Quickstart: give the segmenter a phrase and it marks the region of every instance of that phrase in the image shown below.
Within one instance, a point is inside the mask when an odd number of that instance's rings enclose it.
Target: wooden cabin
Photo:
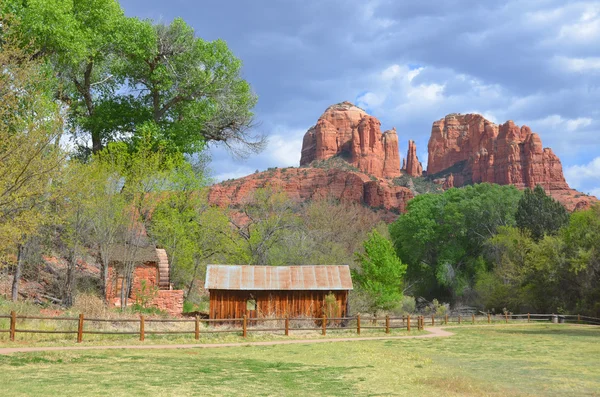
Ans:
[[[282,317],[321,317],[324,313],[330,317],[343,317],[347,315],[348,294],[352,287],[349,266],[249,266],[227,265],[209,265],[207,269],[205,287],[209,291],[210,299],[209,318],[214,319],[240,318],[245,315],[249,318]]]

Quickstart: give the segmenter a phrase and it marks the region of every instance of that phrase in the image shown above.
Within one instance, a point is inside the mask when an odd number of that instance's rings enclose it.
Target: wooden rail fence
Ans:
[[[138,335],[140,341],[144,341],[146,335],[170,334],[193,334],[197,341],[202,333],[210,334],[223,333],[240,333],[240,328],[219,329],[219,325],[227,323],[235,326],[241,324],[241,336],[246,338],[249,332],[268,332],[283,331],[285,336],[289,336],[291,330],[320,330],[324,337],[328,331],[353,329],[348,324],[355,321],[356,334],[360,335],[362,329],[372,329],[383,330],[387,335],[394,329],[405,329],[411,333],[412,326],[416,324],[418,330],[423,330],[426,324],[431,326],[440,325],[456,324],[496,323],[549,321],[563,323],[573,323],[595,325],[600,325],[600,318],[576,315],[534,314],[473,315],[469,317],[461,316],[433,316],[371,317],[346,317],[328,318],[324,316],[320,318],[256,318],[210,319],[202,319],[197,316],[193,319],[161,319],[147,318],[142,315],[137,319],[115,319],[85,318],[82,313],[77,317],[50,317],[18,315],[13,311],[8,315],[0,315],[0,319],[9,319],[9,329],[0,329],[0,333],[9,333],[10,340],[14,341],[17,333],[52,334],[76,334],[77,343],[82,343],[84,334],[115,335]],[[76,322],[78,330],[40,330],[21,328],[17,328],[18,319],[22,321],[33,320],[60,321]],[[105,331],[90,329],[86,329],[85,324],[108,323],[135,323],[139,326],[137,331]],[[160,331],[146,331],[146,323],[194,323],[194,330]],[[283,327],[263,327],[249,326],[249,322],[255,325],[276,322],[283,323]],[[311,323],[320,326],[294,328],[290,327],[296,322]],[[214,324],[212,328],[202,329],[201,323],[208,325]]]

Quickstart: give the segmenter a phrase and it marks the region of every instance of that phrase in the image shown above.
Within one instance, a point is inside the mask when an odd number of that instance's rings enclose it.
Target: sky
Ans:
[[[246,160],[235,159],[222,147],[210,147],[212,169],[215,180],[235,178],[272,167],[298,166],[303,135],[329,105],[348,100],[363,108],[382,122],[382,131],[396,127],[399,136],[401,157],[405,156],[409,138],[416,141],[419,158],[426,167],[427,149],[432,123],[450,113],[478,113],[498,124],[512,119],[518,125],[526,124],[539,133],[545,147],[551,147],[562,161],[566,178],[571,187],[600,197],[600,1],[503,0],[372,0],[276,0],[229,0],[209,1],[187,0],[120,0],[127,15],[168,23],[175,17],[181,17],[205,40],[223,39],[244,64],[243,77],[251,84],[259,99],[255,109],[258,131],[269,136],[269,144],[263,152]]]

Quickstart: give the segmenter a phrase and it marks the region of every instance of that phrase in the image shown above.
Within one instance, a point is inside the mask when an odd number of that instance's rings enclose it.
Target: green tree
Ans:
[[[118,243],[122,240],[127,224],[127,219],[126,215],[127,203],[124,196],[121,192],[122,184],[122,176],[117,165],[101,160],[97,155],[87,166],[86,172],[91,183],[87,192],[89,199],[86,206],[85,215],[89,220],[90,233],[88,246],[96,251],[96,257],[101,266],[101,282],[102,296],[106,298],[106,289],[108,281],[108,274],[109,262]]]
[[[487,184],[480,184],[459,189],[450,189],[442,194],[418,196],[408,203],[407,212],[399,217],[390,227],[390,233],[398,254],[402,261],[408,265],[407,278],[413,283],[417,293],[429,299],[457,300],[472,291],[475,276],[487,266],[482,255],[484,245],[488,238],[493,237],[500,226],[515,226],[515,215],[521,192],[513,186],[503,186]]]
[[[97,154],[108,142],[123,141],[136,144],[130,137],[141,136],[139,127],[149,122],[156,123],[155,140],[168,143],[168,149],[188,153],[198,153],[210,142],[221,142],[239,154],[262,150],[265,140],[263,136],[252,134],[253,118],[252,108],[256,105],[256,98],[247,82],[241,78],[241,61],[234,56],[222,40],[208,42],[196,37],[194,31],[182,19],[176,19],[169,25],[155,24],[151,21],[126,17],[117,0],[5,0],[6,4],[1,8],[2,16],[14,15],[13,36],[29,48],[32,57],[46,59],[58,81],[55,89],[56,95],[67,107],[72,130],[85,151],[88,139],[92,144],[91,150]]]
[[[186,163],[179,168],[173,171],[170,181],[169,191],[153,212],[149,229],[151,237],[156,240],[157,244],[165,248],[170,258],[171,272],[171,279],[177,288],[185,288],[187,298],[192,294],[195,283],[199,277],[203,275],[208,260],[219,255],[226,255],[232,248],[231,244],[232,232],[225,210],[209,205],[207,200],[204,177],[192,168],[190,164]]]
[[[295,203],[290,200],[286,194],[271,187],[258,189],[241,204],[237,211],[230,211],[229,216],[229,221],[235,232],[235,238],[231,241],[237,245],[234,258],[237,262],[255,265],[275,265],[282,264],[274,261],[273,250],[285,240],[287,234],[298,228],[299,220],[294,211],[296,207]]]
[[[523,287],[528,276],[529,268],[528,258],[530,253],[535,247],[535,243],[527,233],[523,233],[517,227],[501,227],[497,229],[497,234],[486,241],[484,249],[486,258],[489,264],[489,269],[483,269],[477,274],[475,288],[479,298],[479,302],[485,309],[496,309],[500,310],[504,308],[516,312],[526,308],[530,298]]]
[[[556,234],[559,229],[567,224],[569,220],[569,214],[563,205],[546,194],[542,186],[538,184],[533,190],[526,189],[519,203],[516,215],[517,226],[522,230],[528,230],[534,240],[539,241],[546,234]]]
[[[570,299],[572,310],[576,310],[592,316],[600,316],[600,204],[596,204],[589,210],[576,212],[571,215],[569,225],[561,230],[560,236],[564,242],[565,248],[565,266],[568,270],[569,276],[565,281],[569,283]]]
[[[399,304],[402,299],[402,294],[403,278],[407,268],[397,256],[392,243],[377,231],[373,230],[363,244],[365,253],[356,253],[356,259],[360,264],[359,268],[353,271],[353,277],[356,283],[370,296],[372,301],[371,310],[374,312],[378,309],[388,310]]]
[[[0,243],[0,253],[9,258],[16,256],[12,298],[17,299],[22,267],[28,240],[37,234],[47,218],[48,213],[46,204],[51,191],[52,180],[59,175],[66,155],[59,145],[62,129],[62,120],[59,107],[54,103],[51,94],[51,76],[40,62],[27,59],[24,52],[11,42],[3,42],[0,54]]]
[[[256,96],[252,93],[250,85],[241,77],[242,62],[235,57],[223,40],[208,42],[196,37],[193,29],[180,18],[176,18],[168,25],[158,24],[148,27],[146,21],[133,23],[129,27],[132,31],[120,49],[127,61],[122,64],[121,74],[126,77],[130,91],[139,91],[138,95],[121,98],[121,105],[129,106],[128,113],[143,114],[159,126],[160,137],[166,140],[183,153],[194,153],[203,149],[206,142],[222,142],[235,153],[241,155],[262,150],[265,143],[265,137],[249,133],[254,122],[251,110],[256,105]]]
[[[116,58],[115,50],[118,43],[128,39],[122,35],[129,21],[116,0],[31,0],[26,2],[21,0],[5,0],[7,4],[4,11],[12,13],[15,17],[13,35],[27,47],[32,57],[45,59],[52,68],[58,83],[55,87],[56,97],[68,106],[71,125],[75,136],[82,135],[83,140],[91,139],[93,152],[97,152],[114,137],[115,131],[111,128],[107,131],[105,120],[113,121],[116,117],[106,114],[104,103],[115,97],[122,76],[115,75],[113,64]]]

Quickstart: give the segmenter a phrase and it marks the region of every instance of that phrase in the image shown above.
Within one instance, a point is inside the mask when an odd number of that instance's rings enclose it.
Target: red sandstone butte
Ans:
[[[419,161],[417,154],[416,145],[414,141],[410,140],[409,139],[407,157],[403,162],[403,166],[402,171],[407,174],[413,177],[421,177],[423,174],[423,169],[422,165]]]
[[[569,188],[564,177],[561,162],[550,148],[543,148],[540,137],[527,126],[518,127],[511,120],[499,126],[477,114],[449,114],[444,118],[433,123],[432,131],[428,146],[429,153],[427,174],[443,176],[452,173],[454,178],[453,184],[458,187],[466,184],[487,182],[503,185],[511,184],[521,189],[534,187],[539,184],[550,194],[571,210],[587,207],[593,199]]]
[[[408,188],[396,186],[384,179],[373,180],[371,176],[363,173],[332,168],[328,169],[307,167],[309,168],[289,168],[269,170],[251,175],[231,181],[226,181],[212,186],[209,191],[208,199],[211,204],[222,206],[231,206],[241,204],[251,194],[258,189],[268,187],[279,189],[287,194],[290,199],[300,201],[312,199],[328,198],[358,202],[376,208],[383,208],[387,210],[405,211],[406,203],[415,196]]]
[[[342,103],[330,106],[317,121],[316,125],[312,127],[306,132],[303,141],[300,165],[307,166],[314,161],[325,160],[338,156],[344,158],[349,164],[370,175],[380,178],[394,178],[400,176],[400,159],[398,145],[398,137],[395,129],[381,132],[381,124],[379,120],[349,102]]]

